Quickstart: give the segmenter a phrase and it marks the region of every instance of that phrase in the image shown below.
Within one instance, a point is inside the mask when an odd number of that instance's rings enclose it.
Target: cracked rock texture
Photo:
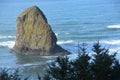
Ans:
[[[16,23],[16,39],[14,47],[12,51],[19,54],[35,54],[44,56],[47,55],[51,56],[52,55],[64,55],[69,54],[69,52],[65,50],[56,44],[57,40],[55,33],[53,32],[49,24],[48,23],[46,18],[42,11],[36,6],[31,6],[33,7],[28,8],[21,13],[18,17]]]

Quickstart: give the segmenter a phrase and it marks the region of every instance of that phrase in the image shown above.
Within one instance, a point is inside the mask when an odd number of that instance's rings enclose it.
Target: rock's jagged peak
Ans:
[[[69,54],[69,52],[65,50],[56,44],[57,40],[57,39],[54,32],[52,31],[51,27],[48,23],[46,18],[42,11],[36,6],[32,6],[32,7],[25,9],[18,17],[16,23],[16,39],[14,47],[14,50],[13,51],[20,54],[34,54],[45,55],[43,56],[48,55],[64,55]]]

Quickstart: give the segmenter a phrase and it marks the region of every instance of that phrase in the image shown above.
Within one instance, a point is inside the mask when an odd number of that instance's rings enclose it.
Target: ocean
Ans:
[[[31,6],[37,5],[35,6],[37,6],[43,11],[47,18],[48,22],[51,26],[56,35],[58,40],[57,43],[59,45],[72,53],[72,54],[69,55],[71,59],[74,59],[76,56],[78,45],[78,41],[81,45],[83,43],[87,43],[88,47],[91,47],[91,45],[99,40],[102,45],[108,47],[106,48],[110,48],[110,52],[111,54],[116,51],[118,52],[117,58],[120,59],[120,54],[119,56],[120,50],[120,1],[118,0],[26,0],[28,1],[22,0],[11,0],[13,1],[7,0],[1,0],[0,5],[0,67],[3,68],[11,68],[11,69],[15,68],[19,68],[24,70],[20,72],[24,72],[28,74],[34,73],[34,72],[39,70],[41,74],[45,72],[43,71],[46,64],[50,62],[55,58],[51,56],[43,56],[45,57],[37,56],[19,55],[12,53],[10,53],[10,49],[12,49],[15,43],[16,25],[16,20],[18,15],[25,9]]]

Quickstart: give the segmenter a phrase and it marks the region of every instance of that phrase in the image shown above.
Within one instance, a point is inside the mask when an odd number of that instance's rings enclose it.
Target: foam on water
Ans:
[[[61,46],[67,50],[73,52],[73,53],[76,52],[78,44],[78,42],[77,42],[73,40],[60,40],[62,41],[58,41],[57,44]],[[112,46],[116,46],[110,50],[112,51],[116,51],[117,48],[117,50],[120,49],[119,44],[120,46],[120,40],[103,40],[105,41],[100,41],[100,43],[107,46],[107,45],[110,46],[110,44],[112,48]],[[0,47],[4,47],[13,48],[13,47],[15,43],[15,41],[8,41],[4,42],[0,42]],[[93,42],[87,42],[89,43],[85,43],[89,45],[93,45]],[[80,43],[81,45],[82,43],[83,42]],[[119,47],[119,48],[118,49],[118,47]]]
[[[23,66],[22,67],[30,66],[34,66],[39,65],[44,63],[38,62],[35,63],[28,63],[20,65],[19,66],[19,67]]]
[[[15,36],[0,36],[0,39],[11,38],[15,38]]]
[[[2,47],[6,47],[11,48],[14,46],[15,42],[16,41],[7,41],[5,42],[0,42],[0,46]],[[61,40],[63,41],[58,41],[57,44],[60,44],[58,45],[69,43],[67,44],[74,42],[73,40]]]
[[[4,42],[0,42],[0,47],[4,47],[13,48],[13,47],[15,43],[15,41],[8,41]]]
[[[58,36],[58,33],[55,33],[56,36]]]
[[[120,24],[116,25],[111,25],[107,26],[107,28],[114,29],[120,29]]]
[[[0,47],[4,47],[13,48],[13,47],[15,43],[15,41],[3,41],[5,42],[0,42]],[[75,42],[72,40],[61,40],[63,41],[59,41],[56,43],[60,45],[65,44],[69,44]]]
[[[58,41],[57,44],[61,45],[62,44],[71,43],[75,42],[72,40],[60,40],[62,41]]]
[[[64,48],[65,49],[71,52],[73,54],[68,55],[69,59],[72,60],[76,59],[78,54],[77,53],[78,46],[77,48],[78,44],[78,42],[73,40],[61,40],[63,41],[58,41],[57,44],[58,44]],[[105,40],[107,41],[100,41],[101,44],[108,45],[112,45],[110,44],[115,45],[120,45],[120,40],[113,40],[109,41]],[[16,41],[7,41],[5,42],[0,42],[0,46],[11,48],[14,46],[15,42]],[[16,67],[24,67],[35,66],[43,64],[44,63],[35,62],[37,63],[30,63],[20,64],[16,64]],[[110,47],[110,54],[111,54],[117,51],[120,52],[120,47],[118,46],[114,46],[116,47]],[[88,44],[87,42],[88,46],[90,45],[93,45],[93,42],[89,42]],[[51,59],[49,58],[53,59],[53,57],[48,57],[50,56],[46,57],[48,56],[44,57],[45,58]],[[46,63],[52,62],[52,60],[47,60]],[[120,61],[120,56],[118,53],[117,57]],[[3,64],[5,65],[1,67],[7,66],[6,67],[9,67],[12,68],[9,66],[6,65],[8,64]],[[90,48],[91,50],[91,47],[87,47]],[[82,44],[82,43],[83,42],[79,43]]]
[[[67,32],[65,34],[69,35],[71,33]]]
[[[120,40],[113,40],[107,41],[108,40],[104,41],[99,41],[105,44],[118,45],[120,45]]]
[[[114,52],[112,53],[116,52],[120,53],[120,47],[116,47],[118,48],[112,48],[111,47],[110,52]]]

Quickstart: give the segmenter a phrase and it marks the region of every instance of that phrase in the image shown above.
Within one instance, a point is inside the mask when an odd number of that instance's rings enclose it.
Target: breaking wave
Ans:
[[[11,38],[15,38],[15,36],[0,36],[0,39]]]
[[[0,42],[0,47],[4,47],[13,48],[13,47],[15,43],[15,41],[7,41],[3,42]],[[58,41],[57,44],[62,45],[62,44],[66,44],[69,43],[67,44],[74,42],[71,40],[66,40],[68,41],[61,40],[63,41]],[[5,37],[4,36],[4,38],[5,38]]]
[[[57,44],[61,45],[62,44],[71,43],[75,42],[72,40],[60,40],[62,41],[58,41]]]
[[[58,33],[55,33],[56,36],[58,36]]]
[[[120,45],[120,40],[113,40],[107,41],[108,40],[104,41],[100,41],[105,44],[116,45]]]
[[[72,53],[76,53],[76,52],[78,48],[78,42],[73,40],[63,40],[59,41],[56,43],[65,49],[71,52]],[[120,40],[103,40],[105,41],[100,41],[100,43],[106,46],[111,46],[110,49],[110,51],[113,51],[120,50]],[[2,48],[6,47],[9,48],[13,48],[13,47],[15,43],[15,41],[8,41],[4,42],[0,42],[0,48],[4,47]],[[93,42],[88,42],[87,44],[92,46],[93,44]],[[82,43],[83,42],[79,43],[82,44]]]
[[[13,48],[13,47],[15,43],[15,41],[8,41],[4,42],[0,42],[0,47],[4,47]]]
[[[118,25],[111,25],[107,26],[107,28],[114,29],[120,29],[120,24]]]

